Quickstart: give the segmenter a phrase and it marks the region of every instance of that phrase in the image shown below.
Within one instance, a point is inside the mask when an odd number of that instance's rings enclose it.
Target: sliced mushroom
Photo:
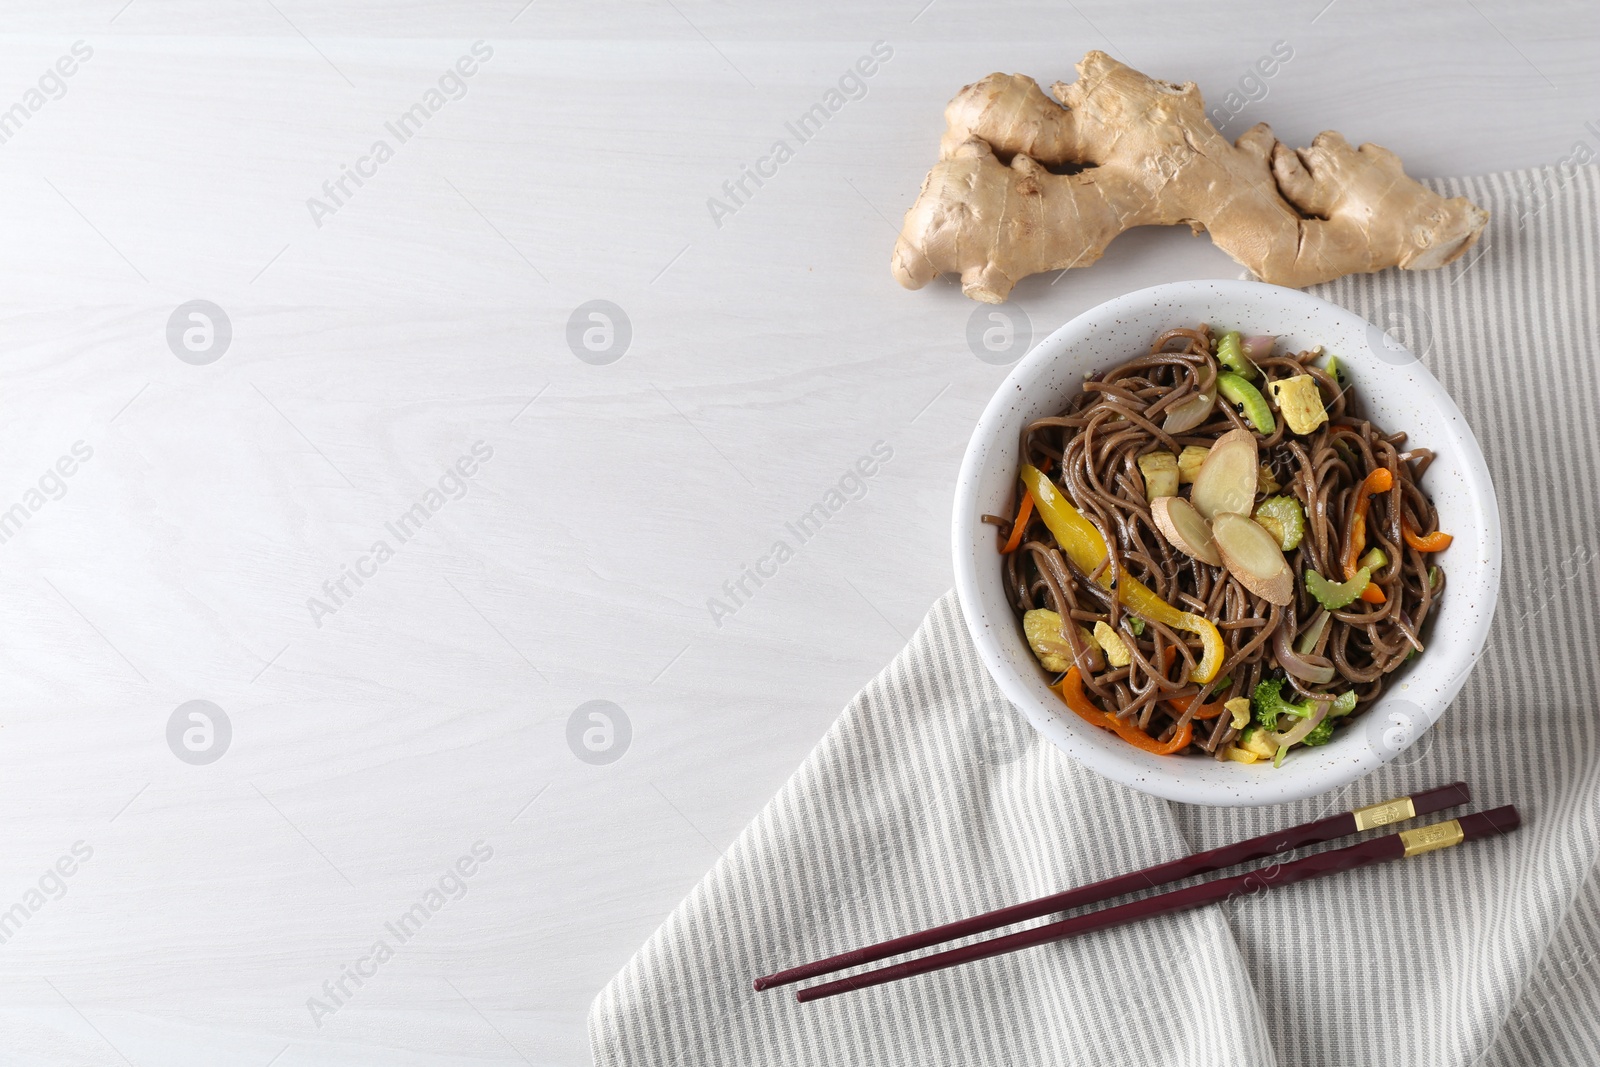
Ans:
[[[1195,508],[1204,518],[1211,519],[1223,512],[1247,514],[1251,511],[1258,483],[1258,448],[1255,435],[1250,430],[1236,429],[1222,436],[1212,448],[1196,475],[1191,493],[1191,500]]]
[[[1179,497],[1171,496],[1159,498],[1151,503],[1152,516],[1159,530],[1171,545],[1187,555],[1214,566],[1221,566],[1222,560],[1215,544],[1210,526],[1189,501]]]
[[[1276,540],[1260,525],[1244,515],[1223,511],[1213,518],[1212,531],[1215,545],[1227,570],[1254,594],[1276,605],[1287,605],[1293,597],[1293,575]]]

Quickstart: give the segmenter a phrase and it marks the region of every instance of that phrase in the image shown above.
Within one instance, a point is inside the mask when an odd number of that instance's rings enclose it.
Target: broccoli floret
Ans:
[[[1317,746],[1327,743],[1331,738],[1335,724],[1335,718],[1331,714],[1322,720],[1301,742],[1308,746]]]
[[[1252,709],[1257,723],[1272,732],[1278,730],[1277,721],[1280,714],[1286,713],[1298,718],[1307,718],[1316,712],[1314,702],[1309,699],[1302,704],[1291,703],[1282,698],[1281,691],[1284,679],[1271,678],[1262,680],[1255,689],[1252,699]]]
[[[1251,702],[1255,721],[1269,731],[1276,731],[1280,714],[1288,714],[1297,718],[1305,718],[1316,714],[1316,701],[1309,698],[1298,704],[1284,700],[1281,695],[1284,679],[1264,679],[1256,688]],[[1356,697],[1355,691],[1348,691],[1334,700],[1327,715],[1301,742],[1311,747],[1328,743],[1333,733],[1336,719],[1348,714],[1355,707]]]
[[[1331,738],[1337,720],[1353,711],[1357,702],[1357,693],[1353,690],[1345,692],[1335,699],[1330,708],[1328,714],[1321,723],[1311,731],[1303,741],[1304,745],[1315,746],[1327,743]]]

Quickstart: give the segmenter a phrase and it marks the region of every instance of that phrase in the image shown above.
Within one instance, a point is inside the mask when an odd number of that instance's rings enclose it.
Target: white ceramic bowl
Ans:
[[[1254,282],[1217,280],[1170,283],[1130,293],[1084,313],[1043,340],[1013,369],[983,413],[966,451],[955,495],[953,542],[956,585],[965,618],[982,660],[1009,700],[1050,740],[1091,770],[1133,788],[1172,800],[1207,805],[1259,805],[1301,799],[1346,785],[1412,747],[1445,710],[1481,653],[1494,614],[1501,560],[1500,528],[1494,490],[1479,446],[1458,407],[1423,365],[1375,326],[1347,310],[1298,291]],[[1015,491],[1020,429],[1030,420],[1062,410],[1087,374],[1113,366],[1145,351],[1159,331],[1200,322],[1280,337],[1280,344],[1297,351],[1321,344],[1347,367],[1365,410],[1386,431],[1406,430],[1409,443],[1438,453],[1422,482],[1455,542],[1439,559],[1448,574],[1448,587],[1424,634],[1426,651],[1398,673],[1381,699],[1322,747],[1296,749],[1281,767],[1218,762],[1208,757],[1161,757],[1145,753],[1078,718],[1047,687],[1048,679],[1028,648],[1004,591],[995,529],[979,520],[982,513],[1005,514]]]

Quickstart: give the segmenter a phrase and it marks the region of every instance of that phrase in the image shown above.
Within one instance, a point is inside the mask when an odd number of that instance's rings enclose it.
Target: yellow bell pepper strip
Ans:
[[[1084,691],[1079,668],[1073,665],[1054,689],[1067,705],[1082,718],[1094,725],[1114,731],[1124,740],[1147,752],[1158,755],[1170,755],[1181,751],[1191,743],[1193,731],[1192,723],[1186,723],[1166,742],[1160,742],[1134,725],[1098,708]]]
[[[1360,568],[1359,561],[1366,547],[1366,520],[1371,494],[1385,492],[1393,488],[1393,477],[1389,469],[1379,467],[1370,472],[1358,488],[1349,541],[1346,547],[1344,570],[1347,579],[1352,578]],[[1363,601],[1371,603],[1383,603],[1386,599],[1380,587],[1369,582],[1359,596]]]
[[[1424,535],[1420,535],[1411,524],[1408,519],[1402,521],[1402,531],[1404,538],[1408,545],[1420,552],[1429,553],[1442,551],[1449,547],[1453,540],[1453,536],[1439,531]]]
[[[1070,560],[1086,575],[1095,573],[1107,560],[1109,552],[1100,532],[1069,502],[1061,491],[1038,468],[1025,464],[1021,468],[1021,477],[1042,519]],[[1202,660],[1190,671],[1190,680],[1204,684],[1217,676],[1225,654],[1223,640],[1216,626],[1204,617],[1179,610],[1166,602],[1136,578],[1123,573],[1116,592],[1119,600],[1132,612],[1143,619],[1195,634],[1202,645]],[[1111,589],[1112,579],[1108,568],[1095,579],[1104,588]]]

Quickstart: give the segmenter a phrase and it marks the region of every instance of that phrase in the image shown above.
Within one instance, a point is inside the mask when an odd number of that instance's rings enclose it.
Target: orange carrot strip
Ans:
[[[1403,520],[1402,525],[1402,531],[1405,541],[1413,548],[1421,552],[1429,553],[1442,551],[1449,547],[1453,540],[1453,536],[1440,531],[1424,535],[1418,534],[1408,520]]]
[[[1024,490],[1016,518],[1006,543],[1001,549],[1001,554],[1009,554],[1015,551],[1020,545],[1023,532],[1028,524],[1034,505],[1031,493]],[[1040,468],[1041,472],[1048,472],[1051,464],[1050,460],[1046,459]]]
[[[1013,552],[1020,546],[1022,535],[1027,525],[1033,509],[1032,495],[1024,492],[1022,501],[1007,541],[1001,550],[1001,554],[1009,554]]]
[[[1366,546],[1366,520],[1371,494],[1389,491],[1393,486],[1393,477],[1389,469],[1380,467],[1370,472],[1358,488],[1349,541],[1344,562],[1345,578],[1353,578],[1358,570],[1358,561]],[[1360,595],[1361,600],[1370,603],[1384,603],[1386,599],[1380,587],[1370,581]]]
[[[1186,723],[1164,744],[1136,727],[1101,709],[1093,703],[1083,689],[1082,679],[1078,667],[1072,666],[1055,688],[1058,694],[1071,709],[1091,724],[1114,731],[1124,740],[1145,751],[1158,755],[1171,755],[1187,747],[1192,739],[1192,723]]]
[[[1202,704],[1195,708],[1190,719],[1205,720],[1211,720],[1222,714],[1225,709],[1225,701],[1216,701],[1211,703]],[[1166,702],[1175,708],[1181,713],[1188,711],[1193,704],[1195,697],[1170,699]]]

